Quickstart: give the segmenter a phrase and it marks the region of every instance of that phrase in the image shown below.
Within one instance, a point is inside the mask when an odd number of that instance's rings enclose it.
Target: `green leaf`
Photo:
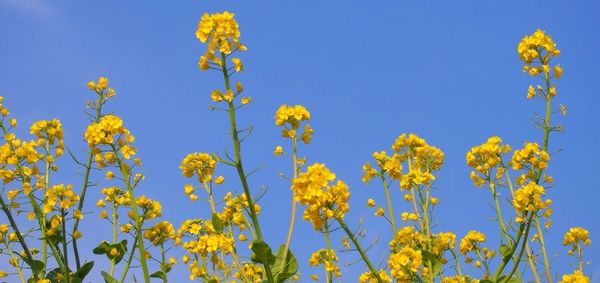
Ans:
[[[164,280],[166,276],[166,274],[162,271],[158,271],[153,273],[149,276],[152,278],[159,278]]]
[[[251,256],[251,260],[254,262],[263,264],[267,264],[272,265],[275,259],[275,257],[272,253],[272,251],[268,244],[263,241],[258,240],[254,240],[251,244],[251,249],[253,252]]]
[[[44,270],[45,266],[45,264],[43,261],[37,260],[33,260],[31,264],[30,265],[33,274],[36,274]]]
[[[82,280],[87,276],[92,269],[94,265],[94,262],[92,261],[88,262],[86,262],[81,268],[76,271],[73,275],[74,278],[78,278]]]
[[[511,256],[511,248],[508,246],[503,244],[499,247],[499,251],[503,258],[505,258]]]
[[[213,213],[212,216],[212,223],[213,227],[217,233],[221,233],[222,232],[224,228],[221,220],[217,214],[215,213]]]
[[[122,259],[126,253],[127,251],[127,240],[124,240],[119,243],[112,245],[110,245],[107,254],[108,258],[112,260],[113,259],[115,260],[115,264],[118,264]],[[114,256],[110,254],[110,250],[113,248],[117,249],[118,254]]]
[[[272,271],[275,277],[276,283],[281,283],[290,278],[296,274],[298,269],[298,263],[296,259],[291,250],[287,249],[287,255],[285,245],[281,245],[278,249],[275,256],[275,260],[272,266]]]
[[[481,280],[478,282],[483,283],[493,283],[493,281],[485,279],[486,280]]]
[[[105,254],[110,250],[109,248],[110,246],[108,242],[106,241],[102,241],[97,247],[93,249],[93,253],[98,255]]]
[[[103,278],[105,281],[105,283],[118,283],[118,281],[106,272],[105,271],[101,271],[101,274]]]
[[[432,265],[432,273],[436,275],[441,271],[442,264],[439,257],[429,251],[425,250],[421,250],[424,262],[430,262]]]

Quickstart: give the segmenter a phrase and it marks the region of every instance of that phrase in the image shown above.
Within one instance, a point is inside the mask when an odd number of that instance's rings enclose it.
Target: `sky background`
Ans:
[[[93,94],[85,86],[88,81],[106,75],[118,93],[104,108],[121,116],[134,135],[146,178],[138,192],[162,201],[164,217],[178,226],[186,217],[208,217],[208,203],[190,202],[183,192],[184,179],[178,166],[185,154],[198,151],[222,153],[232,147],[227,135],[228,119],[225,113],[208,110],[210,90],[224,86],[218,72],[200,72],[196,62],[206,47],[195,38],[195,29],[202,14],[228,10],[235,13],[248,51],[240,55],[246,71],[237,77],[255,102],[239,112],[239,126],[254,126],[254,133],[243,143],[243,156],[247,170],[263,167],[249,179],[254,193],[266,185],[269,193],[261,199],[261,223],[268,242],[275,248],[285,241],[291,194],[288,180],[278,177],[278,171],[291,176],[290,156],[274,157],[271,152],[278,143],[289,149],[274,123],[274,111],[282,104],[303,104],[310,110],[315,131],[312,143],[299,149],[309,162],[323,162],[349,184],[352,195],[346,221],[354,228],[364,218],[366,233],[365,244],[380,239],[369,252],[376,264],[383,264],[391,231],[383,219],[373,216],[373,210],[364,208],[369,196],[383,203],[385,197],[380,182],[361,183],[361,166],[375,150],[388,149],[399,134],[413,132],[445,151],[446,161],[437,178],[434,195],[442,200],[435,212],[436,231],[454,231],[460,238],[471,228],[489,233],[489,246],[497,246],[497,230],[488,189],[473,187],[464,153],[495,134],[517,149],[526,141],[541,142],[542,134],[529,120],[537,113],[543,113],[543,101],[526,99],[527,85],[539,82],[524,73],[515,48],[522,37],[540,28],[548,31],[562,53],[555,61],[564,68],[553,110],[561,103],[569,108],[566,118],[556,113],[552,120],[565,126],[566,132],[550,136],[551,161],[548,172],[554,177],[557,185],[547,192],[554,208],[553,225],[546,239],[555,274],[571,273],[575,259],[566,255],[567,248],[562,246],[562,235],[571,226],[584,226],[591,232],[592,244],[585,249],[586,273],[598,273],[593,282],[600,282],[600,191],[598,187],[600,140],[597,83],[600,63],[600,4],[596,1],[432,1],[124,1],[0,0],[0,93],[13,116],[19,119],[18,133],[28,138],[28,127],[35,120],[57,118],[63,122],[68,147],[83,158],[86,147],[82,136],[88,122],[82,111]],[[307,260],[312,251],[325,246],[323,235],[313,232],[310,223],[299,220],[292,247],[301,265],[304,281],[314,272],[323,276],[320,268],[308,268]],[[97,220],[97,212],[87,215],[83,222],[83,250],[89,251],[101,240],[110,237],[110,224]],[[55,181],[80,185],[79,170],[69,157],[63,157]],[[217,194],[241,189],[230,168],[221,165],[216,171],[227,178]],[[366,269],[361,262],[343,268],[348,283]],[[171,274],[172,283],[187,280],[188,269],[180,265]],[[393,189],[396,212],[409,210],[398,189]],[[107,267],[107,259],[91,254],[87,259],[96,261],[95,275]],[[341,264],[352,263],[360,257],[355,253],[342,253]],[[100,188],[92,190],[87,208],[92,209]],[[335,244],[340,249],[341,232],[334,233]],[[92,180],[103,181],[103,175],[95,174]]]

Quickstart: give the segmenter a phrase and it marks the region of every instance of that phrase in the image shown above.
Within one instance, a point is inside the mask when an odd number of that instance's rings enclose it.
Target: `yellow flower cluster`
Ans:
[[[100,167],[104,167],[107,163],[111,164],[115,162],[115,157],[113,152],[104,152],[104,155],[98,145],[110,145],[112,147],[118,148],[119,151],[125,159],[130,159],[132,155],[135,155],[136,149],[132,144],[135,139],[128,129],[123,126],[123,122],[121,118],[115,115],[106,115],[101,118],[99,122],[90,124],[86,130],[84,136],[89,145],[93,150],[96,161]],[[116,146],[115,143],[115,137],[116,139]]]
[[[243,265],[243,272],[244,276],[254,283],[258,283],[263,282],[263,270],[261,266],[254,263],[248,262],[244,262]],[[238,270],[232,276],[238,279],[243,279],[242,272]]]
[[[234,14],[226,11],[222,13],[217,13],[211,14],[205,13],[200,19],[196,33],[196,37],[203,43],[208,41],[207,45],[208,49],[200,59],[199,66],[203,71],[209,68],[209,62],[212,62],[218,65],[222,65],[221,57],[216,55],[215,53],[217,49],[224,55],[230,54],[236,50],[245,51],[247,48],[239,41],[240,33],[238,24],[234,18]]]
[[[323,226],[323,222],[332,217],[343,218],[345,212],[349,210],[349,206],[347,202],[350,196],[348,186],[342,180],[338,180],[334,185],[333,182],[337,176],[321,163],[315,163],[307,168],[306,172],[300,173],[298,177],[292,180],[292,189],[294,192],[294,200],[299,202],[307,206],[303,215],[304,219],[311,221],[316,230],[321,230]]]
[[[486,241],[486,237],[485,234],[475,230],[471,230],[462,238],[459,247],[460,252],[464,254],[468,253],[470,251],[479,249],[479,243],[482,243]]]
[[[228,192],[224,198],[225,206],[222,211],[219,215],[220,220],[224,223],[232,223],[237,226],[243,231],[247,228],[247,219],[243,211],[249,207],[246,195],[244,194],[233,196],[231,192]],[[254,203],[254,207],[257,214],[259,214],[261,210],[260,204]]]
[[[545,188],[533,182],[529,182],[529,183],[521,187],[514,192],[514,196],[512,202],[515,209],[519,215],[527,211],[532,212],[542,209],[547,208],[551,203],[550,199],[543,200],[542,197],[545,193]],[[525,221],[520,216],[517,216],[517,222]]]
[[[116,206],[129,206],[131,203],[131,197],[128,191],[126,191],[118,187],[106,187],[101,190],[101,193],[105,195],[104,199],[101,199],[95,204],[99,207],[105,207],[105,201],[112,203]]]
[[[390,255],[388,261],[388,265],[390,269],[391,276],[401,282],[410,282],[410,280],[413,276],[413,274],[418,272],[419,267],[421,267],[423,262],[423,258],[421,250],[415,249],[408,246],[404,246],[398,251]]]
[[[4,117],[8,116],[9,114],[9,112],[8,108],[6,108],[3,104],[4,97],[2,96],[0,96],[0,114]]]
[[[160,202],[157,201],[146,197],[147,196],[143,195],[136,199],[136,205],[142,210],[142,214],[141,214],[145,220],[151,220],[158,217],[162,216],[162,210]],[[132,218],[133,214],[131,211],[128,215]]]
[[[560,50],[556,48],[556,45],[553,40],[551,36],[546,34],[543,30],[539,29],[532,34],[524,37],[519,43],[517,49],[519,55],[519,59],[524,61],[527,64],[531,64],[534,60],[539,58],[543,56],[556,56],[560,55]],[[546,53],[544,55],[544,49]]]
[[[398,230],[395,234],[393,239],[389,243],[391,249],[397,249],[402,246],[419,247],[421,243],[425,241],[425,237],[421,232],[416,230],[413,226],[404,226]]]
[[[325,270],[333,273],[336,277],[340,277],[342,275],[339,267],[337,263],[339,259],[333,249],[319,249],[311,254],[309,261],[310,266],[317,266],[321,264],[325,265]]]
[[[34,123],[30,128],[30,133],[36,135],[38,139],[38,144],[43,147],[47,141],[51,145],[56,145],[56,150],[55,157],[63,156],[64,150],[64,137],[63,130],[61,122],[57,118],[52,120],[41,120]]]
[[[302,121],[308,121],[310,118],[310,113],[304,106],[300,105],[290,106],[283,104],[277,109],[275,116],[275,124],[278,126],[283,126],[282,133],[282,137],[288,137],[294,139],[297,137],[297,129],[299,128]],[[307,144],[309,143],[311,139],[314,131],[307,123],[304,127],[303,133],[300,135],[302,141]]]
[[[563,241],[563,245],[567,246],[568,245],[575,247],[580,244],[580,242],[587,246],[591,244],[591,240],[589,237],[589,231],[582,227],[572,227],[565,233]]]
[[[359,276],[359,283],[378,283],[378,279],[374,276],[372,272],[368,271],[363,273]],[[392,282],[392,280],[388,274],[384,269],[380,269],[378,274],[381,279],[385,282]]]
[[[51,187],[46,190],[45,194],[45,198],[43,208],[44,213],[48,213],[54,210],[54,208],[58,201],[58,207],[61,209],[66,210],[75,205],[79,200],[80,196],[72,190],[72,185],[57,184]]]
[[[567,274],[563,275],[561,281],[560,279],[559,283],[590,283],[590,278],[583,274],[584,273],[580,270],[576,270],[573,274]]]
[[[214,172],[217,161],[213,157],[213,156],[207,153],[191,153],[184,157],[181,163],[180,168],[184,176],[191,178],[195,173],[198,177],[198,181],[202,183],[211,181],[213,176],[212,176]]]
[[[539,145],[537,143],[527,142],[522,149],[515,150],[512,157],[511,163],[514,170],[518,170],[525,169],[525,173],[519,175],[516,179],[517,184],[522,185],[526,182],[529,181],[537,182],[536,170],[541,170],[547,168],[550,157],[548,153],[540,149]],[[552,179],[547,177],[546,179],[549,181]]]
[[[497,136],[493,136],[488,138],[486,142],[480,145],[472,147],[470,151],[466,155],[466,159],[468,166],[472,167],[474,170],[470,172],[470,176],[476,186],[480,186],[484,184],[486,180],[490,178],[501,179],[504,172],[503,166],[502,155],[510,151],[511,147],[505,144],[501,144],[502,140]],[[491,173],[495,169],[497,169],[495,173]]]
[[[144,238],[150,240],[154,246],[158,246],[163,244],[167,239],[175,239],[175,233],[173,225],[168,221],[161,221],[149,228],[144,231]]]
[[[106,77],[100,76],[97,82],[92,80],[87,83],[87,87],[95,92],[99,95],[104,99],[106,99],[112,97],[116,94],[116,91],[112,88],[108,88],[108,80]]]
[[[181,238],[185,235],[193,237],[192,239],[181,244],[190,254],[197,254],[205,258],[210,253],[214,253],[221,251],[226,254],[232,253],[235,243],[234,239],[228,235],[216,232],[210,223],[197,219],[189,219],[183,222],[181,226],[178,230],[176,237],[176,242],[182,242]]]
[[[456,275],[454,276],[444,277],[442,283],[479,283],[480,281],[481,280],[469,278],[468,276],[464,276]]]

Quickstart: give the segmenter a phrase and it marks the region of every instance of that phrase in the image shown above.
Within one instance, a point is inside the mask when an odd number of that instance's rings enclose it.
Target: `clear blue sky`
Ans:
[[[383,201],[383,190],[377,182],[367,185],[360,182],[361,167],[374,150],[387,149],[401,132],[415,132],[446,152],[446,161],[436,183],[441,202],[435,213],[439,230],[454,230],[460,237],[473,227],[489,233],[492,242],[497,234],[488,190],[473,187],[465,161],[465,151],[494,134],[517,148],[525,141],[541,141],[541,134],[528,120],[544,110],[540,100],[529,101],[524,97],[532,78],[522,72],[515,48],[521,37],[540,27],[553,36],[563,54],[557,60],[564,68],[564,75],[559,82],[557,101],[568,106],[568,115],[554,120],[566,126],[566,133],[551,136],[552,159],[549,170],[557,185],[548,191],[554,210],[554,225],[546,238],[556,274],[571,271],[561,237],[568,227],[581,224],[590,230],[593,242],[584,256],[593,263],[585,270],[600,273],[599,171],[600,141],[597,82],[600,63],[600,3],[592,1],[503,1],[497,4],[487,1],[375,1],[244,1],[80,1],[0,0],[0,92],[13,115],[19,119],[23,135],[34,120],[58,117],[65,127],[67,145],[81,156],[86,146],[82,138],[87,121],[81,111],[92,95],[84,84],[105,74],[118,92],[107,108],[121,116],[134,135],[147,177],[140,191],[163,202],[164,216],[177,224],[186,217],[208,216],[207,204],[189,202],[183,192],[184,179],[178,167],[184,154],[196,151],[222,152],[230,146],[226,129],[228,121],[224,113],[208,111],[209,92],[223,83],[215,72],[199,72],[196,62],[205,48],[195,37],[196,24],[203,12],[234,11],[249,52],[242,54],[246,70],[239,78],[255,101],[240,114],[240,125],[255,125],[255,131],[243,146],[247,169],[265,166],[250,179],[255,193],[264,185],[270,189],[261,202],[264,214],[261,219],[272,247],[284,242],[291,194],[287,181],[278,177],[277,172],[290,173],[290,159],[272,157],[273,146],[284,143],[272,118],[279,104],[304,104],[311,112],[315,134],[312,144],[301,149],[311,162],[324,162],[351,186],[351,212],[345,218],[355,228],[361,216],[367,220],[367,242],[380,237],[378,245],[370,251],[374,257],[386,250],[390,229],[363,206],[368,196]],[[307,260],[311,251],[324,246],[322,236],[313,232],[309,222],[300,223],[292,245],[307,278],[313,272],[321,273],[321,269],[308,269]],[[93,228],[108,239],[109,223],[99,225],[95,215],[87,215],[84,222],[84,242],[89,249],[101,239],[89,232]],[[67,156],[60,161],[61,174],[54,180],[80,185],[77,169]],[[220,172],[228,177],[223,189],[241,190],[231,171],[221,166]],[[172,279],[187,278],[187,268],[175,268]],[[360,263],[342,271],[355,276],[364,269]],[[342,264],[358,259],[358,255],[345,253]],[[100,257],[90,257],[98,262],[96,273],[107,263]],[[399,191],[392,196],[403,206]],[[95,191],[90,203],[100,195]]]

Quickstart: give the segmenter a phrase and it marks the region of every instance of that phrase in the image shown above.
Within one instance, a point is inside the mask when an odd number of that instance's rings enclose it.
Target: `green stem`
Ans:
[[[378,282],[378,283],[382,283],[384,282],[380,276],[378,272],[374,267],[370,261],[364,250],[352,232],[347,226],[343,219],[341,218],[335,218],[351,240],[360,254],[363,260],[366,264],[371,272]]]
[[[248,184],[241,157],[241,143],[239,139],[239,134],[237,129],[235,113],[235,107],[233,101],[228,101],[228,107],[231,129],[231,133],[233,141],[235,153],[235,166],[248,202],[252,223],[259,241],[263,241],[263,235],[259,224],[256,210],[254,206],[254,201]],[[231,91],[229,76],[226,63],[226,57],[224,53],[221,53],[221,59],[223,76],[224,78],[227,91]],[[270,265],[267,263],[262,263],[269,283],[273,283],[274,281]]]
[[[161,243],[160,247],[161,255],[161,270],[163,273],[163,283],[167,283],[167,278],[166,259],[165,254],[164,243]]]
[[[93,159],[93,153],[90,148],[85,166],[84,176],[80,198],[78,203],[77,210],[82,211],[87,190],[89,185],[89,181],[91,166]],[[81,267],[81,262],[77,244],[77,239],[74,237],[72,237],[73,250],[77,269],[79,270]],[[101,115],[102,101],[101,97],[97,102],[96,113],[94,119],[95,124],[100,120]],[[73,225],[72,235],[75,235],[75,233],[78,229],[80,219],[76,218]]]
[[[286,265],[287,258],[287,254],[289,250],[290,245],[295,223],[296,211],[297,204],[295,200],[295,193],[292,189],[292,200],[289,226],[284,251],[283,261],[281,262],[282,268],[285,263]],[[292,156],[293,166],[293,179],[297,178],[299,170],[297,159],[297,137],[292,137],[292,144],[293,152]]]
[[[128,259],[123,270],[123,272],[119,280],[119,283],[123,283],[125,279],[127,274],[130,267],[135,254],[135,251],[137,246],[135,242],[132,245],[132,249]],[[137,230],[135,238],[136,239],[138,238],[138,234],[141,235],[141,232]]]
[[[397,230],[397,228],[395,220],[395,215],[393,211],[389,186],[389,185],[386,180],[384,175],[383,172],[380,172],[380,177],[383,184],[386,196],[387,203],[390,222],[391,222],[392,226],[393,233],[395,234]]]
[[[326,222],[324,228],[325,228],[324,231],[325,235],[326,245],[328,252],[333,251],[331,247],[330,233],[329,230],[329,223]],[[326,283],[331,283],[332,281],[333,275],[332,277],[332,272],[327,270],[326,265],[324,265],[325,269],[326,277]],[[330,261],[332,261],[332,258],[329,258]]]
[[[116,159],[123,178],[131,199],[130,204],[132,208],[137,234],[136,235],[136,241],[138,246],[140,257],[140,261],[142,268],[145,282],[149,283],[150,281],[149,273],[147,264],[146,253],[144,246],[142,235],[142,230],[143,220],[139,213],[137,205],[135,196],[130,181],[130,173],[126,169],[126,164],[122,160],[115,146],[111,144],[112,149]]]
[[[113,197],[112,221],[113,219],[113,232],[112,230],[113,235],[112,236],[113,244],[117,244],[117,229],[118,221],[117,223],[118,218],[117,213],[117,206]],[[116,263],[115,258],[113,258],[112,260],[111,258],[111,263],[109,273],[112,276],[114,276],[114,271]]]
[[[70,283],[70,279],[68,259],[68,245],[67,241],[66,222],[66,214],[64,209],[61,209],[62,227],[62,236],[63,244],[62,242],[63,249],[63,253],[65,269],[65,275],[66,283]]]

